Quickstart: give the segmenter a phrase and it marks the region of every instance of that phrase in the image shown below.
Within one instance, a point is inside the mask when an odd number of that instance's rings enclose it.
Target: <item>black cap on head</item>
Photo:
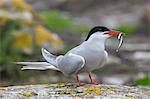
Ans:
[[[97,32],[101,32],[110,31],[109,29],[103,26],[95,26],[95,27],[91,29],[85,41],[87,41],[91,35]]]

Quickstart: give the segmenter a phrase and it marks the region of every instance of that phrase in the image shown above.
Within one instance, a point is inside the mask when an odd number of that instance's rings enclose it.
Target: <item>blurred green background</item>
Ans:
[[[94,79],[100,83],[108,84],[112,84],[138,86],[150,86],[150,20],[150,7],[149,9],[150,1],[148,0],[116,0],[118,1],[110,0],[45,0],[1,0],[0,5],[0,86],[16,85],[29,84],[50,83],[61,82],[75,82],[75,79],[71,77],[67,77],[63,76],[60,72],[50,70],[42,71],[31,70],[21,71],[21,65],[15,65],[14,62],[23,61],[45,61],[42,57],[40,50],[43,47],[47,49],[56,55],[65,54],[67,51],[83,42],[90,29],[95,26],[99,25],[104,26],[124,32],[126,34],[124,43],[118,54],[115,51],[118,43],[115,37],[106,41],[106,49],[109,54],[109,60],[107,64],[102,68],[93,72]],[[81,74],[81,80],[87,83],[87,78],[86,74]]]

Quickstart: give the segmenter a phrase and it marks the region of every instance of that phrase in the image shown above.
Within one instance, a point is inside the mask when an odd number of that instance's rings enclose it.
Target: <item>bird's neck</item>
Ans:
[[[90,45],[95,47],[96,48],[100,50],[105,50],[105,44],[106,38],[94,37],[93,38],[89,38],[89,40],[87,41]]]

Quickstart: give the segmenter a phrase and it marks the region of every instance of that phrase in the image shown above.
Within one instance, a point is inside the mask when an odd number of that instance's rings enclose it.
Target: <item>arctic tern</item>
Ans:
[[[119,41],[120,41],[118,48],[116,51],[118,51],[121,46],[123,42],[123,37],[124,33],[111,29],[109,29],[103,26],[95,26],[95,27],[91,29],[87,37],[84,42],[79,45],[80,46],[75,47],[69,51],[64,55],[56,56],[47,51],[46,49],[42,48],[42,54],[45,59],[48,62],[17,62],[17,64],[21,64],[24,65],[22,69],[23,70],[28,69],[45,70],[50,69],[60,71],[65,75],[76,75],[77,81],[79,86],[83,86],[84,84],[80,82],[78,75],[79,73],[86,72],[89,74],[90,82],[90,84],[98,84],[95,82],[93,82],[91,75],[91,71],[102,67],[107,62],[108,54],[106,50],[105,49],[105,43],[106,39],[115,36],[117,36]]]

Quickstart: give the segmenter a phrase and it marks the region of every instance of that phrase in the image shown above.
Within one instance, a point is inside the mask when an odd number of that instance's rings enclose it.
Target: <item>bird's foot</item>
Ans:
[[[79,83],[78,86],[84,86],[86,84],[82,83]]]
[[[92,82],[89,84],[98,85],[98,83],[96,82]]]

